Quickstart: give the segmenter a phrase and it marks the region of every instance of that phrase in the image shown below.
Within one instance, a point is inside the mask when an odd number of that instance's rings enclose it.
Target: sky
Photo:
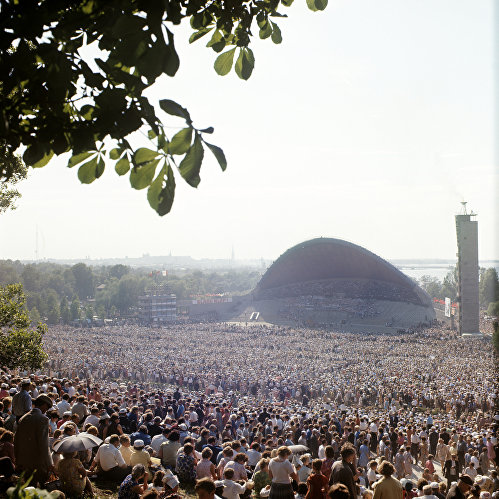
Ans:
[[[233,247],[236,259],[275,259],[288,248],[304,240],[322,236],[343,239],[356,243],[387,259],[456,257],[455,216],[464,200],[479,217],[479,260],[499,259],[499,170],[497,166],[497,114],[494,39],[499,26],[492,0],[331,0],[325,12],[309,12],[305,0],[296,0],[291,8],[280,8],[290,17],[276,20],[284,36],[281,46],[256,37],[251,44],[257,62],[251,80],[241,81],[234,72],[222,78],[212,69],[216,54],[205,46],[208,37],[189,45],[190,26],[184,25],[175,31],[176,46],[182,63],[175,78],[162,77],[149,92],[151,99],[171,98],[188,108],[197,127],[213,126],[216,132],[208,140],[224,149],[229,165],[224,174],[207,150],[198,189],[191,188],[178,177],[175,202],[171,213],[161,218],[147,204],[146,191],[133,191],[127,177],[118,177],[110,163],[102,177],[90,185],[79,184],[76,169],[67,169],[67,155],[54,159],[47,167],[31,171],[28,179],[18,186],[22,194],[17,210],[0,215],[0,258],[34,259],[38,232],[38,258],[99,258],[150,255],[190,255],[196,258],[230,258]],[[174,135],[178,122],[167,123]]]

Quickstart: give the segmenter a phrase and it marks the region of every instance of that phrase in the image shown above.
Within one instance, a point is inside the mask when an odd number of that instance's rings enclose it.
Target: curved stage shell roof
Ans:
[[[265,291],[297,283],[319,280],[338,279],[364,279],[386,282],[411,290],[416,293],[422,305],[427,305],[431,303],[429,297],[417,284],[391,264],[373,253],[357,245],[343,240],[331,238],[316,238],[299,244],[289,249],[274,262],[265,273],[255,289],[256,294]]]

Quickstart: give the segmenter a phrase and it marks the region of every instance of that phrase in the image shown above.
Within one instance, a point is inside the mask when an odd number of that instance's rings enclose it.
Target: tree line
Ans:
[[[480,268],[479,281],[479,299],[480,307],[487,310],[488,315],[495,316],[499,316],[499,282],[498,273],[496,269],[492,267],[490,268]],[[458,280],[457,265],[449,271],[441,282],[438,278],[427,275],[422,276],[418,281],[420,286],[433,298],[444,299],[447,297],[454,301],[458,300]]]
[[[0,260],[0,286],[17,283],[22,284],[26,297],[26,307],[34,324],[40,321],[50,324],[69,323],[75,320],[97,316],[102,319],[107,318],[128,317],[137,306],[138,297],[149,287],[159,284],[166,284],[178,299],[187,299],[194,295],[226,293],[241,294],[254,288],[262,274],[254,269],[233,269],[215,272],[204,272],[199,270],[182,271],[164,276],[161,272],[148,269],[136,269],[120,264],[109,266],[90,266],[80,262],[72,266],[47,262],[35,263],[25,263],[9,260]]]

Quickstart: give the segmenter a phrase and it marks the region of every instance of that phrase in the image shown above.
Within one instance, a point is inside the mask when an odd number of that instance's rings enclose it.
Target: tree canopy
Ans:
[[[233,67],[240,78],[248,80],[254,68],[255,58],[249,45],[255,30],[261,39],[269,38],[278,45],[283,39],[275,19],[286,16],[278,10],[291,5],[293,0],[173,0],[165,2],[141,0],[78,0],[71,2],[60,0],[0,0],[0,73],[5,76],[0,84],[0,138],[6,140],[10,153],[25,145],[24,162],[33,167],[44,167],[53,156],[71,152],[68,167],[78,166],[78,178],[83,183],[91,183],[102,175],[106,166],[112,161],[118,175],[128,175],[133,189],[147,189],[148,204],[160,215],[168,214],[174,201],[176,172],[192,187],[198,187],[205,149],[211,150],[223,171],[228,165],[222,149],[205,140],[214,128],[197,129],[189,111],[169,98],[151,103],[144,93],[162,75],[175,76],[181,60],[175,48],[173,28],[188,19],[192,28],[191,43],[210,34],[207,45],[218,54],[214,62],[215,72],[227,75]],[[167,135],[163,122],[165,114],[184,121],[183,127],[173,136]],[[135,146],[138,132],[146,133],[152,144],[148,148]],[[327,0],[307,0],[308,7],[314,11],[326,9]],[[0,180],[9,179],[9,174],[0,163]]]
[[[139,296],[149,287],[159,284],[167,284],[171,292],[176,294],[178,300],[187,299],[194,295],[228,293],[236,295],[245,293],[254,288],[261,276],[261,272],[251,268],[228,269],[206,272],[198,270],[181,270],[169,272],[167,276],[163,276],[161,272],[143,268],[136,269],[120,264],[109,266],[90,266],[80,263],[71,266],[47,262],[32,264],[24,264],[18,261],[0,260],[0,287],[21,281],[26,297],[26,305],[29,310],[32,324],[36,324],[39,320],[45,321],[49,324],[67,323],[85,317],[91,318],[95,313],[102,318],[128,317],[136,309]]]
[[[0,367],[11,369],[17,368],[24,369],[37,369],[42,367],[47,358],[42,346],[43,335],[46,330],[46,326],[40,323],[33,329],[30,325],[31,321],[25,306],[25,298],[21,283],[0,287]]]
[[[26,178],[27,174],[27,169],[23,162],[19,156],[9,151],[5,141],[0,139],[0,166],[6,173],[7,181],[0,183],[0,214],[9,210],[16,209],[15,202],[21,195],[18,190],[13,187],[20,181]]]

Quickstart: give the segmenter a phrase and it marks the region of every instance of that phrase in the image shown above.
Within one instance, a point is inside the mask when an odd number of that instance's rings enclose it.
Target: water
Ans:
[[[424,275],[428,275],[432,277],[435,277],[441,281],[443,280],[449,271],[453,270],[455,263],[450,261],[436,263],[416,261],[393,261],[392,264],[409,277],[419,280]],[[480,261],[480,267],[486,268],[495,267],[499,274],[499,263],[496,259],[495,261]]]

